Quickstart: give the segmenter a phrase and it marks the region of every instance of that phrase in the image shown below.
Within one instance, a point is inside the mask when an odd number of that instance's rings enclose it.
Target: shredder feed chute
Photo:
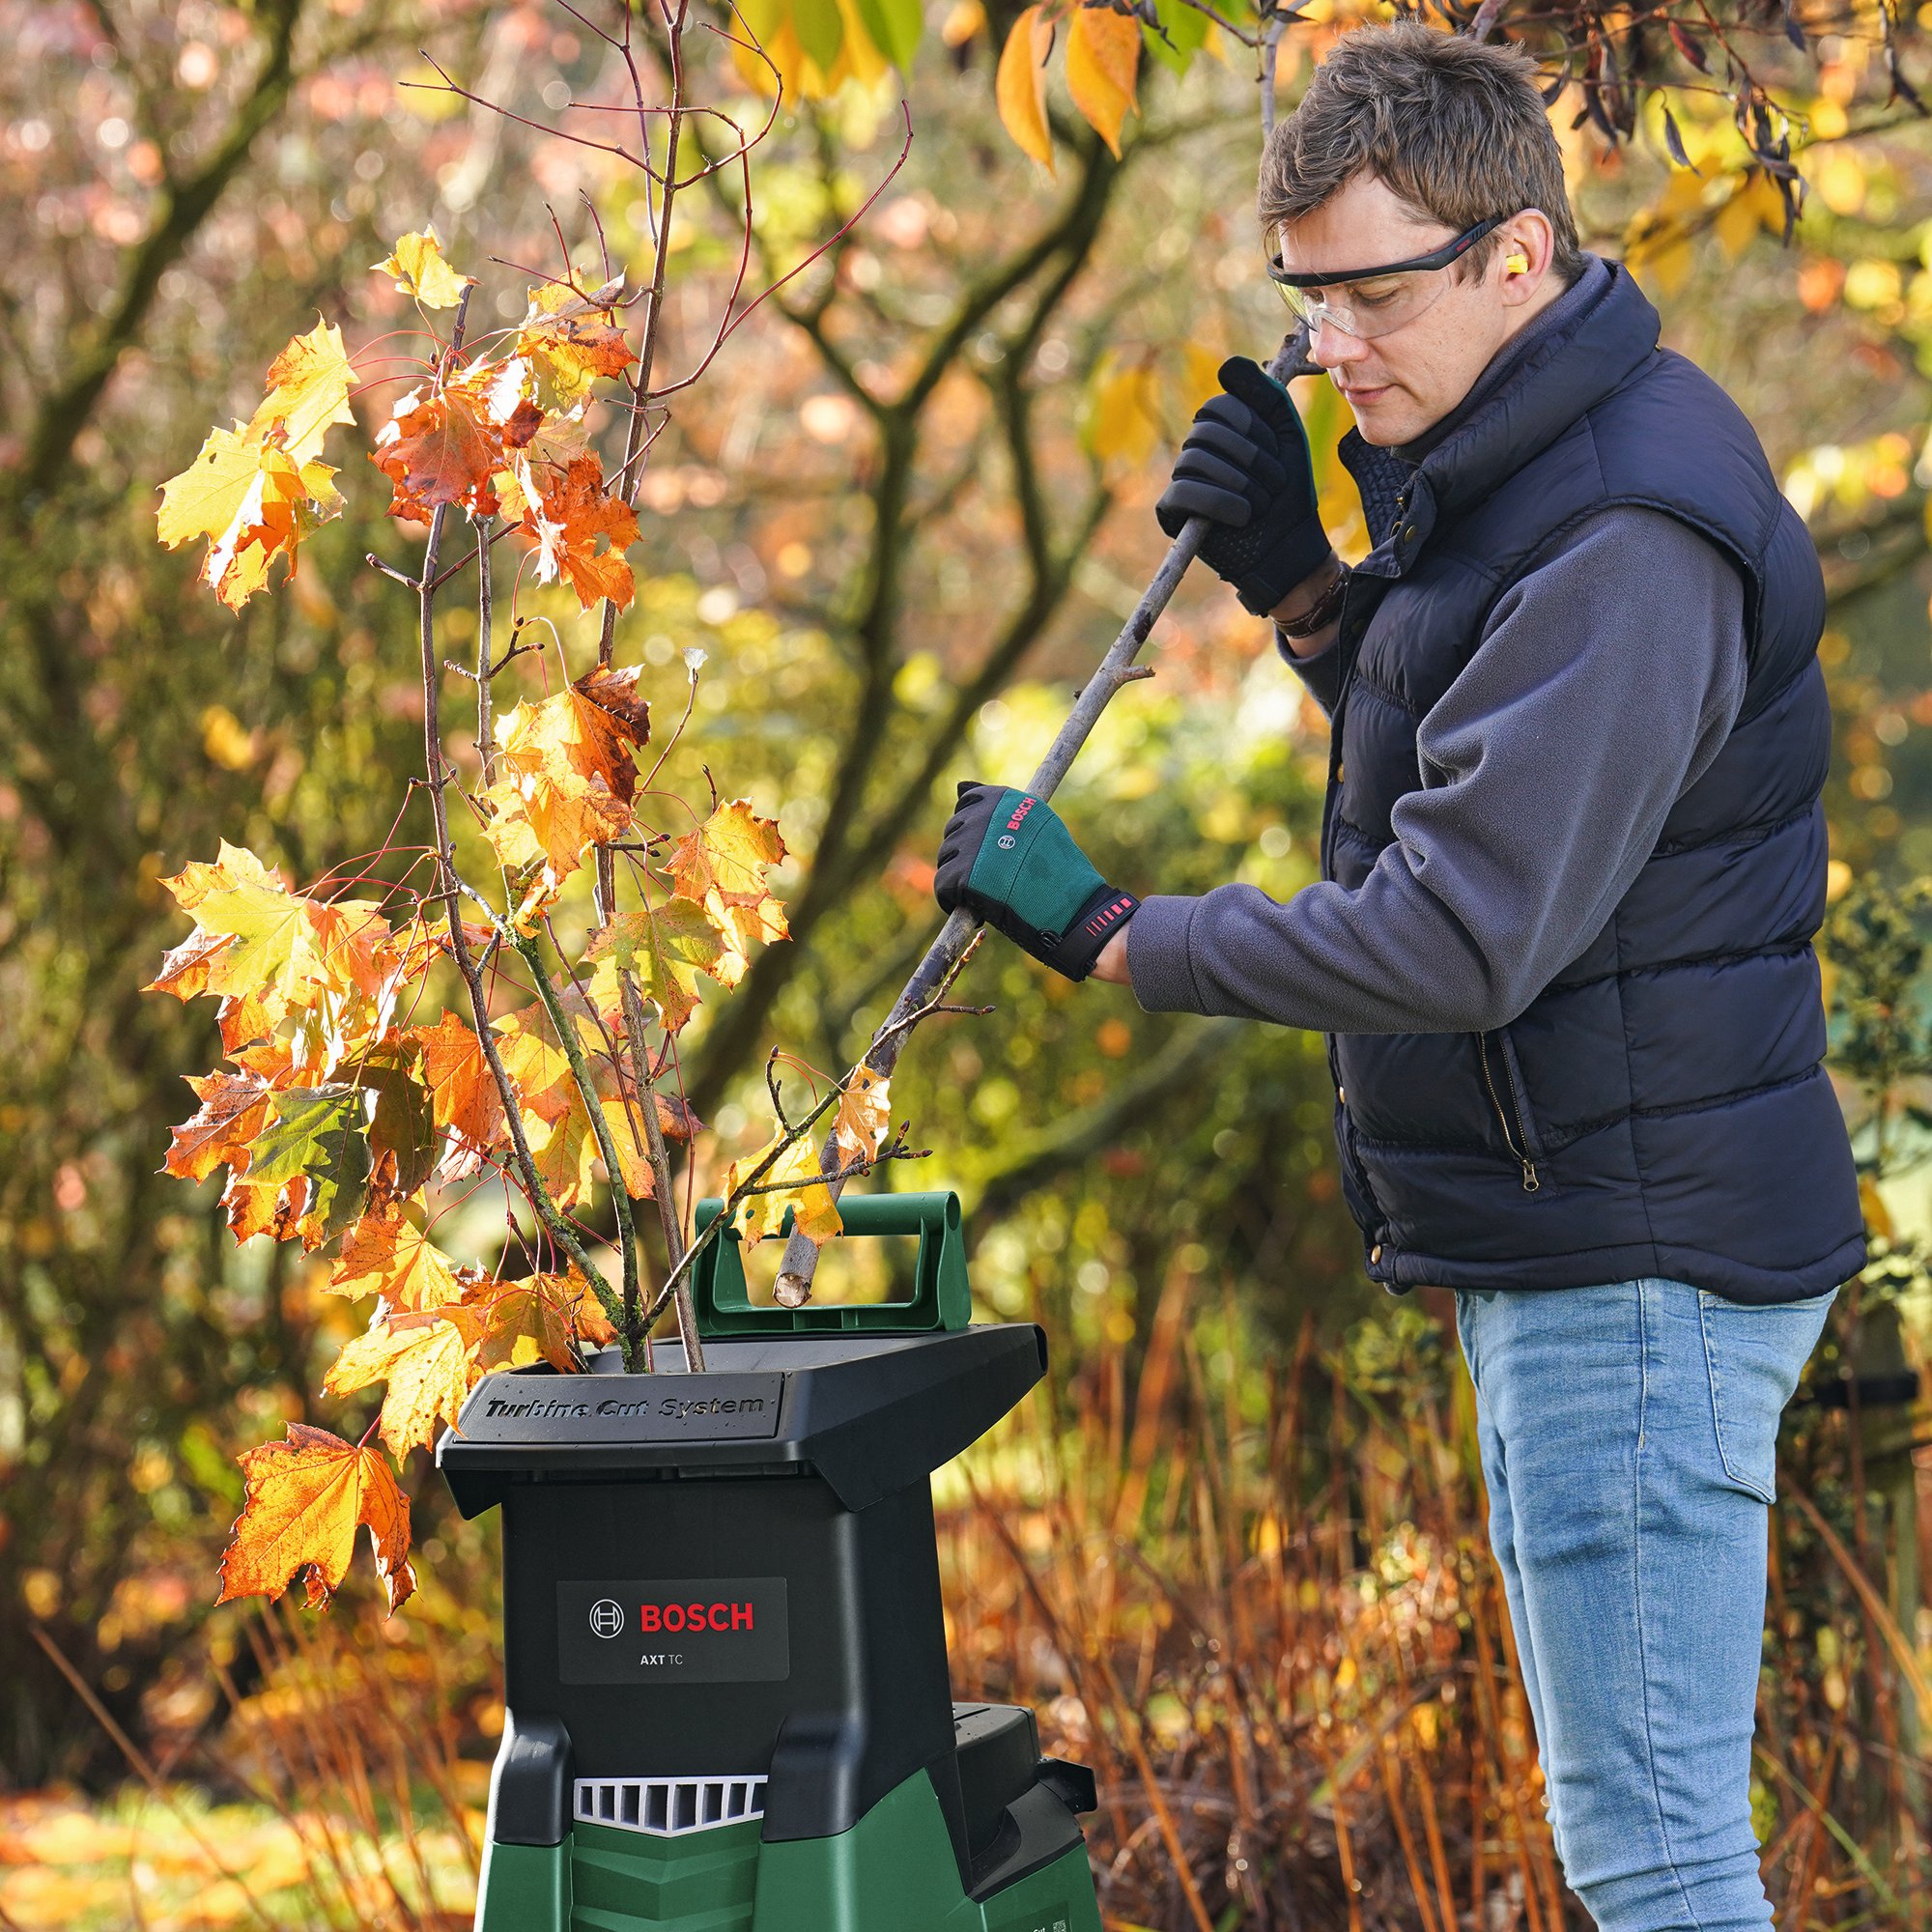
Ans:
[[[970,1325],[956,1198],[935,1193],[844,1199],[846,1235],[920,1235],[912,1298],[898,1303],[782,1310],[750,1304],[734,1232],[724,1231],[694,1273],[707,1369],[693,1376],[661,1348],[657,1374],[626,1375],[613,1349],[584,1377],[535,1366],[480,1380],[438,1460],[465,1517],[502,1508],[506,1713],[492,1786],[477,1932],[1100,1932],[1078,1812],[1094,1808],[1093,1777],[1081,1767],[1042,1758],[1031,1711],[951,1699],[929,1475],[1009,1412],[1044,1372],[1044,1336],[1033,1324]]]

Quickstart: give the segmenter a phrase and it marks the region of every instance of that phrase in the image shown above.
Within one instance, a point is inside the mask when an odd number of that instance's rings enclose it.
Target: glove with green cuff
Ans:
[[[955,810],[945,829],[933,886],[939,905],[950,913],[962,905],[1050,967],[1075,981],[1087,979],[1106,943],[1139,904],[1139,899],[1103,880],[1046,801],[1021,791],[969,781],[960,783]]]

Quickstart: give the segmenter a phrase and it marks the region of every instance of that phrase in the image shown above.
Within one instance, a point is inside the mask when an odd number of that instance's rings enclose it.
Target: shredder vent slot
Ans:
[[[577,1779],[574,1786],[574,1816],[578,1822],[598,1824],[658,1836],[677,1836],[763,1817],[766,1782],[765,1776],[660,1778]]]

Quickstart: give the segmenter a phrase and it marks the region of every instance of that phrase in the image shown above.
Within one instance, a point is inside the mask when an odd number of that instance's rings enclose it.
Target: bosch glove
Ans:
[[[935,897],[946,912],[964,906],[1053,969],[1075,981],[1087,979],[1106,942],[1140,902],[1103,880],[1047,803],[1030,793],[975,781],[963,781],[941,842],[934,883]]]
[[[1207,518],[1209,526],[1199,555],[1235,588],[1243,608],[1264,616],[1327,559],[1332,547],[1318,516],[1316,488],[1306,435],[1289,392],[1250,358],[1238,357],[1225,361],[1218,372],[1223,391],[1203,405],[1181,448],[1169,485],[1156,504],[1156,521],[1171,539],[1192,516]]]

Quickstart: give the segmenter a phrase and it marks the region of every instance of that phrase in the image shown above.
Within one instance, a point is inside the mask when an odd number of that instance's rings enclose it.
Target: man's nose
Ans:
[[[1325,316],[1316,322],[1311,337],[1308,353],[1309,359],[1324,370],[1339,367],[1359,359],[1366,351],[1366,345],[1358,338],[1342,329]]]

